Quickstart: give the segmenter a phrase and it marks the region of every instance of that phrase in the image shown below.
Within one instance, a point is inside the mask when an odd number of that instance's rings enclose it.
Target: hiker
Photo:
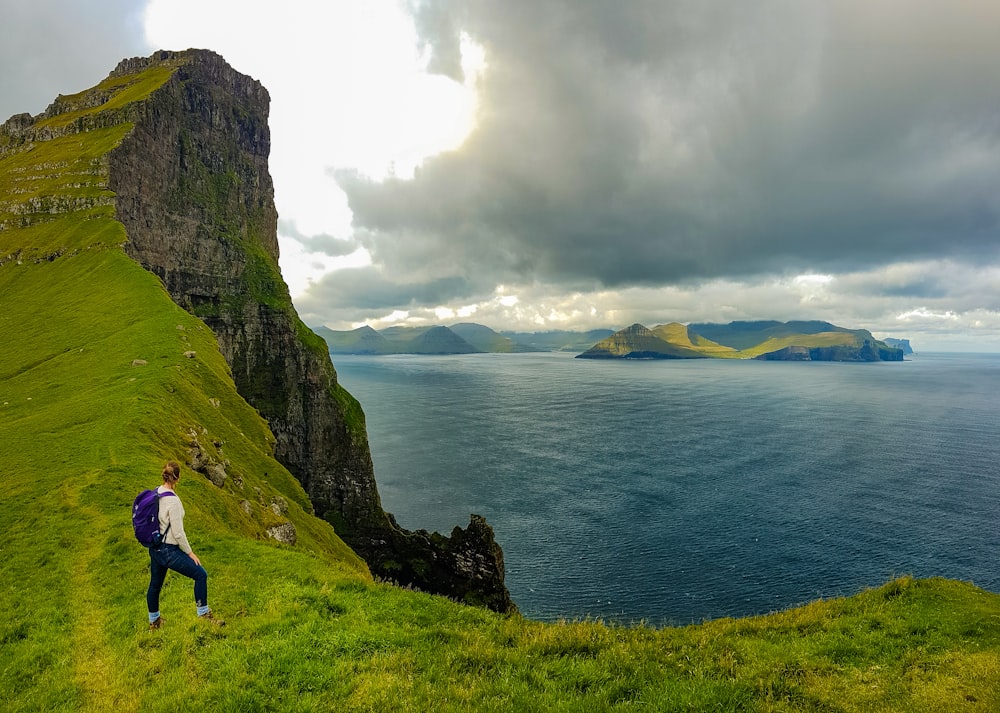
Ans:
[[[168,570],[172,570],[194,580],[194,594],[198,618],[221,626],[225,622],[215,617],[207,604],[207,573],[188,542],[183,526],[184,508],[175,490],[180,477],[180,465],[170,460],[162,469],[163,483],[155,492],[167,495],[159,499],[159,527],[164,539],[160,547],[150,547],[150,582],[147,594],[150,630],[157,630],[163,625],[164,620],[159,611],[159,595]]]

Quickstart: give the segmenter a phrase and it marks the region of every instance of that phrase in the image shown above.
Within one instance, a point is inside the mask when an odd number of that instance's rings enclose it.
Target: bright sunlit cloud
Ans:
[[[907,322],[915,320],[948,321],[954,321],[958,319],[958,315],[951,311],[941,312],[936,312],[923,308],[917,308],[898,315],[897,319],[903,322]]]
[[[465,35],[461,42],[464,83],[427,72],[428,58],[421,53],[413,21],[396,0],[348,1],[289,0],[281,5],[281,18],[274,17],[274,3],[260,0],[150,0],[143,20],[147,43],[161,49],[208,48],[221,54],[235,69],[261,81],[271,94],[272,153],[270,163],[279,215],[300,234],[311,236],[324,234],[346,239],[352,232],[350,209],[332,174],[336,169],[351,169],[376,180],[391,176],[408,179],[426,158],[459,147],[474,127],[477,105],[475,82],[485,66],[484,51]],[[370,258],[360,253],[347,258],[325,258],[310,252],[305,261],[293,235],[279,229],[282,269],[294,297],[330,271],[370,263]]]
[[[321,253],[307,251],[301,243],[294,239],[284,240],[281,246],[282,275],[292,294],[301,293],[325,274],[339,270],[364,267],[372,264],[370,255],[365,249],[358,249],[346,255],[338,256],[331,256]]]
[[[817,287],[829,284],[834,279],[832,275],[814,274],[805,274],[796,276],[793,280],[793,284],[804,287]]]

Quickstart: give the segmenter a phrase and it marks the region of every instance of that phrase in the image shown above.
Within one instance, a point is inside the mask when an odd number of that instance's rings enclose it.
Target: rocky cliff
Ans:
[[[910,355],[915,354],[909,339],[893,338],[887,338],[882,340],[889,346],[901,349],[904,355]]]
[[[127,231],[126,254],[160,277],[174,301],[203,320],[215,333],[240,394],[266,418],[275,438],[273,455],[301,481],[318,514],[331,522],[341,537],[366,560],[375,575],[501,611],[515,609],[504,585],[503,555],[486,522],[474,516],[467,530],[456,529],[451,538],[403,530],[381,507],[368,446],[363,411],[357,402],[340,386],[325,343],[300,322],[278,268],[277,218],[269,170],[268,93],[260,83],[237,72],[212,51],[190,50],[125,60],[95,89],[57,99],[41,117],[15,116],[0,130],[0,152],[85,131],[110,130],[109,153],[91,159],[89,182],[100,184],[85,197],[97,208],[111,210]]]
[[[903,353],[901,349],[879,344],[871,340],[863,340],[860,345],[838,345],[819,347],[789,346],[753,357],[758,360],[775,361],[834,361],[857,362],[903,361]]]

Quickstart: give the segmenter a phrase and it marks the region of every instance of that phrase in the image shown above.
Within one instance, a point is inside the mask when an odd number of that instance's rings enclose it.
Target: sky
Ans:
[[[1000,41],[1000,2],[973,0],[476,0],[0,0],[0,120],[20,112],[41,113],[53,98],[95,85],[124,57],[197,47],[215,50],[235,68],[260,80],[271,93],[272,171],[279,222],[280,266],[305,323],[335,329],[477,322],[499,330],[533,331],[752,319],[818,319],[888,337],[909,338],[917,351],[1000,351]]]

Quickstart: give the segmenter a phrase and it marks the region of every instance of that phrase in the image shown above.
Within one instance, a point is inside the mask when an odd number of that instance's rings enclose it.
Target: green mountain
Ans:
[[[432,326],[428,327],[394,327],[382,330],[381,334],[390,342],[396,345],[399,353],[425,354],[430,355],[459,354],[475,353],[480,351],[447,327],[441,326]]]
[[[705,355],[691,347],[668,342],[659,335],[668,336],[663,330],[659,333],[639,324],[634,324],[609,336],[578,356],[578,358],[596,359],[607,358],[648,359],[680,359],[707,358]]]
[[[500,334],[509,338],[527,347],[540,351],[559,351],[578,352],[613,334],[613,330],[607,329],[597,329],[584,332],[579,332],[563,330],[553,330],[535,333],[527,332],[501,332]]]
[[[693,324],[686,326],[676,323],[658,326],[651,330],[638,323],[609,336],[577,356],[580,358],[670,359],[679,358],[753,358],[765,360],[860,361],[902,361],[904,351],[878,340],[867,330],[850,330],[824,322],[762,322],[733,322],[727,325],[709,324]]]
[[[751,349],[770,339],[780,339],[802,335],[814,335],[824,333],[846,333],[857,334],[857,330],[848,330],[823,321],[794,321],[785,323],[774,321],[735,321],[727,324],[695,323],[690,325],[691,330],[712,340],[741,351]]]
[[[737,356],[737,352],[731,347],[722,345],[712,341],[703,336],[696,333],[686,326],[676,322],[654,327],[652,331],[654,335],[667,342],[696,352],[704,356],[722,358],[733,358]]]
[[[20,115],[0,126],[0,701],[5,712],[197,711],[537,711],[694,710],[990,711],[1000,709],[1000,597],[963,582],[901,578],[865,592],[765,616],[667,628],[609,626],[594,620],[545,624],[479,607],[389,584],[390,575],[459,561],[473,579],[484,576],[500,554],[483,550],[487,525],[479,518],[450,534],[409,532],[378,525],[361,407],[337,383],[324,343],[297,321],[274,258],[269,179],[259,163],[266,159],[266,91],[209,53],[189,51],[126,61],[94,89],[59,99],[39,117]],[[208,570],[210,605],[228,624],[219,629],[195,620],[189,581],[170,574],[161,599],[166,625],[153,633],[146,628],[144,599],[149,561],[128,527],[132,497],[155,483],[166,459],[180,460],[187,533]],[[364,537],[399,545],[394,560]],[[417,545],[424,540],[436,546],[434,559]],[[357,551],[386,557],[366,564]],[[347,520],[366,509],[372,520]]]
[[[510,337],[501,334],[483,325],[472,323],[459,323],[449,327],[453,332],[480,351],[490,353],[517,353],[539,351],[539,349],[521,344]]]
[[[335,331],[323,326],[312,328],[316,333],[325,340],[332,354],[341,354],[346,353],[375,355],[396,353],[396,346],[382,335],[370,327],[366,325],[354,330],[348,331]]]
[[[440,326],[410,327],[396,326],[377,331],[367,326],[348,331],[340,331],[319,327],[314,329],[326,342],[332,354],[365,354],[374,355],[397,354],[421,354],[432,355],[477,353],[481,352],[498,353],[512,353],[538,350],[523,345],[482,325],[470,323],[460,323],[450,327]]]

